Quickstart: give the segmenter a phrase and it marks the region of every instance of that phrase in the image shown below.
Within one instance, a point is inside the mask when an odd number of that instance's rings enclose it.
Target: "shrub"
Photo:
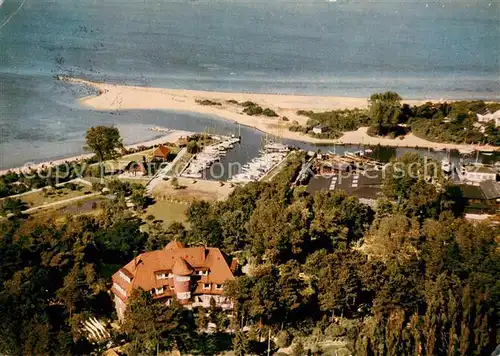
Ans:
[[[206,99],[202,100],[197,99],[194,101],[198,104],[208,106],[221,106],[222,104],[218,102]]]
[[[280,348],[285,348],[290,346],[292,342],[293,338],[291,334],[286,330],[282,330],[278,332],[277,337],[277,346]]]
[[[238,103],[239,105],[238,101],[237,101],[233,99],[229,100],[226,102],[228,103],[237,105]]]
[[[77,189],[77,185],[71,182],[67,182],[69,183],[65,183],[64,186],[66,189],[74,191]]]
[[[241,103],[241,106],[246,107],[258,106],[257,105],[257,104],[253,102],[249,101],[244,101],[246,102]]]
[[[263,110],[262,114],[269,117],[278,117],[278,114],[273,110],[269,108],[267,108]]]
[[[246,107],[243,111],[244,112],[248,115],[252,116],[259,115],[263,113],[263,111],[262,107],[258,106],[248,106],[250,107]]]
[[[198,141],[190,141],[187,146],[187,152],[191,154],[195,154],[199,152],[200,151],[200,147],[197,142]]]
[[[102,191],[102,190],[105,186],[104,184],[97,182],[93,182],[92,185],[92,190],[97,192],[98,191]]]
[[[289,121],[289,119],[285,116],[283,116],[282,119],[284,121]]]

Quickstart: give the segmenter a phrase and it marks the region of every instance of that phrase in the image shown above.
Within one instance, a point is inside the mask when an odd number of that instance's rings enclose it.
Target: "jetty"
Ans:
[[[245,184],[252,181],[259,181],[270,171],[276,166],[280,164],[287,156],[290,150],[288,146],[280,143],[270,142],[264,145],[260,152],[259,156],[253,159],[248,163],[244,165],[241,172],[231,177],[230,182],[233,183]]]
[[[227,151],[233,148],[236,143],[240,142],[240,137],[216,136],[211,136],[217,143],[204,147],[202,151],[193,156],[189,163],[181,174],[182,177],[200,179],[198,178],[203,178],[203,171],[226,155]]]

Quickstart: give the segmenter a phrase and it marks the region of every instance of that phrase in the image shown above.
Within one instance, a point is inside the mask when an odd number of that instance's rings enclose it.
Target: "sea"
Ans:
[[[419,1],[399,0],[362,1],[184,0],[180,1],[120,0],[5,0],[0,2],[0,169],[74,155],[82,153],[86,128],[100,124],[116,124],[128,144],[158,137],[158,133],[148,130],[152,125],[195,131],[217,128],[221,133],[239,130],[234,124],[211,116],[165,111],[141,111],[105,112],[93,111],[79,105],[77,99],[92,94],[92,89],[55,80],[55,75],[69,75],[94,80],[136,85],[205,90],[328,95],[366,97],[375,92],[393,90],[408,98],[500,100],[500,2],[487,0]],[[263,134],[250,128],[242,128],[243,144],[231,157],[243,163],[257,154]],[[402,149],[393,150],[389,154],[401,154]]]

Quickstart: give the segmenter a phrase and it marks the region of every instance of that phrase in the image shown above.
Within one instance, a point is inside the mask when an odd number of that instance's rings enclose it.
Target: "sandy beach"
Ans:
[[[19,173],[24,172],[28,172],[33,169],[37,170],[48,167],[60,165],[65,163],[79,161],[92,157],[93,155],[92,153],[88,153],[70,157],[48,161],[41,162],[36,164],[25,165],[21,167],[12,168],[8,169],[0,170],[0,175],[6,174],[8,172],[14,172]],[[152,146],[161,144],[169,142],[173,142],[177,141],[181,137],[185,137],[192,133],[186,131],[176,130],[172,130],[172,131],[161,137],[152,140],[140,142],[129,145],[125,145],[125,149],[134,149],[140,146]]]
[[[65,78],[64,80],[93,87],[98,90],[99,94],[80,99],[81,104],[90,108],[98,110],[158,109],[191,112],[212,115],[252,127],[264,132],[286,138],[319,144],[355,144],[378,145],[398,147],[411,147],[468,150],[474,149],[485,150],[497,150],[494,146],[476,146],[456,144],[436,143],[421,139],[410,133],[401,139],[394,139],[368,136],[366,127],[346,133],[338,140],[320,139],[287,130],[290,123],[295,120],[304,125],[308,118],[296,114],[297,110],[325,111],[335,109],[343,109],[364,108],[368,107],[368,100],[364,98],[324,96],[288,95],[201,91],[131,86],[92,82],[76,78]],[[269,107],[275,111],[281,116],[286,116],[289,121],[261,116],[249,116],[243,113],[240,106],[228,103],[227,100],[252,101],[263,107]],[[209,106],[200,105],[195,101],[206,99],[216,101],[223,105]],[[414,106],[430,100],[404,100],[404,102]]]

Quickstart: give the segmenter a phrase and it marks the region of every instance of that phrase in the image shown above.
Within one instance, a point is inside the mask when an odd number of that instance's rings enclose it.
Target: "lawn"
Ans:
[[[152,177],[140,177],[134,178],[130,177],[124,178],[120,177],[117,175],[110,175],[104,177],[104,183],[106,183],[113,180],[119,180],[124,182],[133,183],[139,184],[144,186],[148,183],[151,178]],[[100,178],[92,177],[86,177],[85,179],[92,183],[94,182],[101,183],[101,179]]]
[[[118,170],[122,170],[126,167],[129,162],[134,161],[143,161],[144,156],[148,162],[153,149],[146,150],[130,154],[119,157],[114,160],[103,161],[103,163],[107,172],[112,172]],[[168,146],[170,150],[171,154],[176,155],[180,150],[180,148],[175,146],[174,147]]]
[[[31,208],[36,207],[77,197],[86,195],[92,193],[90,187],[84,186],[76,186],[78,187],[75,191],[61,186],[53,188],[47,187],[42,190],[26,194],[20,197],[21,200],[27,203],[28,207]]]
[[[148,206],[146,211],[143,215],[143,220],[149,215],[153,215],[155,218],[155,220],[163,220],[163,227],[168,227],[171,223],[176,221],[186,223],[187,221],[186,213],[188,205],[183,203],[173,202],[166,200],[158,200],[152,205]]]
[[[172,186],[172,180],[159,182],[153,190],[152,194],[155,199],[165,199],[168,201],[172,200],[185,203],[189,203],[195,200],[219,201],[225,200],[234,189],[230,184],[224,184],[217,181],[199,180],[181,177],[182,178],[178,178],[178,183],[181,189],[177,189]]]

